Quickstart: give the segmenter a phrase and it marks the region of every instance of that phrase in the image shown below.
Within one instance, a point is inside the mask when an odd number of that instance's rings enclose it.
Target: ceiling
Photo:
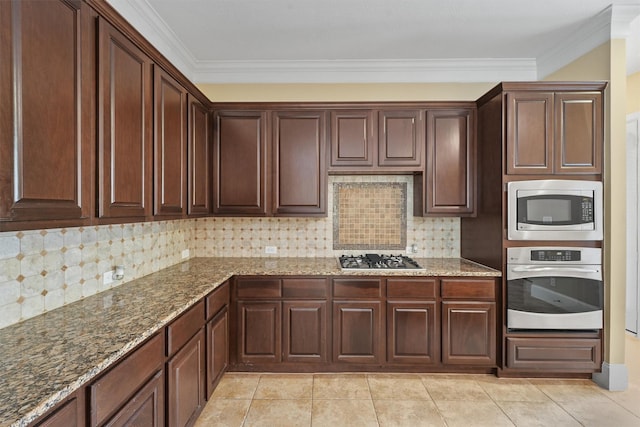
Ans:
[[[640,70],[640,0],[602,0],[267,0],[107,0],[115,8],[188,77],[196,83],[271,82],[395,82],[533,80],[541,78],[611,38],[628,38],[628,73]]]

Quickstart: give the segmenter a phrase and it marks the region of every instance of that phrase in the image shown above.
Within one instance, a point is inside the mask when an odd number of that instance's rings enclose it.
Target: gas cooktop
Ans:
[[[407,256],[401,255],[367,254],[362,255],[343,255],[337,258],[342,270],[361,270],[365,269],[388,270],[422,270],[423,268],[415,261]]]

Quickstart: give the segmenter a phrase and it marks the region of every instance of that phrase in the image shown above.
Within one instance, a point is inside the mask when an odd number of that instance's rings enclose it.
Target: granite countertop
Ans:
[[[152,274],[0,330],[0,426],[25,426],[104,370],[229,278],[235,275],[330,275],[471,276],[500,277],[499,271],[460,258],[415,258],[427,271],[414,271],[382,272],[373,270],[344,272],[339,269],[335,258],[195,258]]]

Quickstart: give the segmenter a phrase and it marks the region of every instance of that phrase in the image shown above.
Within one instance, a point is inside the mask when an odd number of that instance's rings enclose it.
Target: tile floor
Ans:
[[[589,380],[508,379],[485,375],[348,373],[344,374],[284,374],[226,373],[196,423],[196,427],[215,426],[266,426],[273,427],[296,426],[412,426],[595,426],[640,427],[640,340],[628,336],[627,341],[626,362],[629,372],[629,389],[622,392],[612,392],[602,389]]]

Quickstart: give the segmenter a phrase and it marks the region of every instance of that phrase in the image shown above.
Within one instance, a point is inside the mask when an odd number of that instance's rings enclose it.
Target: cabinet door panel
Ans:
[[[473,113],[469,110],[450,110],[446,111],[428,111],[427,116],[427,157],[425,197],[426,203],[426,214],[472,214],[474,209],[475,139]]]
[[[76,396],[79,393],[75,393],[73,397],[67,400],[66,402],[57,404],[58,408],[56,409],[42,421],[33,423],[37,427],[75,427],[84,425],[83,418],[84,413],[81,404]]]
[[[211,171],[210,167],[209,114],[206,108],[195,98],[189,95],[189,109],[188,130],[189,134],[188,149],[188,213],[192,215],[209,213],[211,208],[211,197],[210,193]]]
[[[205,400],[205,342],[204,331],[200,330],[167,364],[167,379],[168,393],[167,412],[168,425],[183,427],[193,422],[203,407]]]
[[[437,317],[436,301],[406,302],[387,302],[387,358],[390,363],[437,363],[439,359],[439,326],[436,322]]]
[[[381,303],[377,301],[369,301],[365,302],[333,302],[333,362],[369,363],[380,363],[382,359],[381,349],[382,349],[381,333],[383,326],[383,319],[381,313]]]
[[[373,111],[367,110],[360,111],[356,110],[349,111],[335,111],[331,112],[331,167],[350,166],[357,166],[370,167],[374,166],[376,146],[376,139],[377,133],[373,131],[377,128],[376,117]]]
[[[507,359],[506,364],[508,368],[537,370],[541,369],[560,370],[565,372],[576,371],[595,371],[601,368],[602,352],[601,339],[567,338],[514,338],[508,337],[506,341],[506,353]]]
[[[238,302],[239,330],[238,345],[239,361],[242,363],[269,363],[281,361],[281,302]]]
[[[214,148],[214,166],[215,170],[214,183],[214,213],[266,215],[266,207],[267,157],[266,112],[219,112],[216,119],[217,139]]]
[[[92,145],[92,104],[88,102],[94,89],[91,68],[87,67],[90,56],[85,50],[87,34],[83,26],[88,10],[84,4],[56,0],[43,2],[3,1],[0,6],[3,22],[3,37],[0,43],[0,49],[3,53],[0,76],[2,80],[0,90],[3,94],[3,107],[0,115],[0,218],[16,220],[78,219],[90,215],[91,166],[90,162]]]
[[[99,141],[98,156],[99,178],[99,217],[144,217],[150,214],[152,133],[152,97],[151,60],[128,39],[104,20],[99,18],[99,88],[98,92],[99,118]]]
[[[104,424],[105,427],[123,427],[128,426],[151,427],[160,427],[164,426],[165,411],[164,402],[164,371],[160,370],[145,385],[145,386],[132,397],[123,408],[121,408],[111,420]]]
[[[296,301],[296,302],[283,302],[284,320],[283,360],[289,362],[325,362],[327,358],[327,330],[326,301]]]
[[[217,383],[228,366],[229,338],[228,312],[227,308],[223,308],[221,312],[207,324],[206,332],[207,334],[207,398],[209,398],[213,392]]]
[[[424,134],[422,130],[423,124],[423,114],[420,110],[392,111],[379,111],[378,165],[383,166],[401,166],[414,167],[418,169],[423,165],[423,154]]]
[[[555,173],[581,173],[596,174],[602,172],[602,93],[555,93]]]
[[[553,174],[553,94],[546,92],[509,92],[506,97],[507,101],[507,174]]]
[[[186,167],[187,95],[186,90],[160,67],[156,65],[154,69],[154,120],[155,124],[154,145],[154,182],[154,214],[179,216],[186,212]]]
[[[475,302],[462,302],[442,301],[442,363],[447,364],[494,365],[496,360],[496,324],[495,303]]]
[[[275,200],[274,214],[326,214],[326,155],[325,116],[323,112],[276,112],[273,119],[274,179],[273,195]]]

